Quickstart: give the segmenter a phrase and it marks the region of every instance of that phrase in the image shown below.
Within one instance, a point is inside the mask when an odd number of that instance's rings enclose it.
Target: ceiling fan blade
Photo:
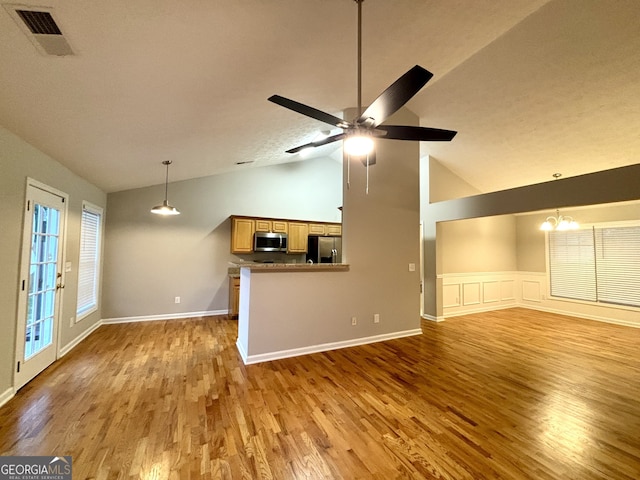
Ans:
[[[297,153],[303,149],[317,147],[331,143],[342,139],[345,135],[344,133],[341,133],[313,142],[293,148],[286,151],[286,153]]]
[[[404,74],[384,91],[365,111],[360,117],[355,120],[355,123],[367,127],[375,127],[379,125],[391,115],[401,108],[406,103],[432,78],[433,74],[420,66],[416,65]]]
[[[342,119],[314,108],[278,95],[272,95],[268,100],[279,105],[304,115],[337,127],[346,128],[350,125]]]
[[[456,131],[432,128],[427,127],[411,126],[379,125],[376,129],[385,131],[387,133],[381,138],[401,140],[426,141],[451,141],[457,133]]]

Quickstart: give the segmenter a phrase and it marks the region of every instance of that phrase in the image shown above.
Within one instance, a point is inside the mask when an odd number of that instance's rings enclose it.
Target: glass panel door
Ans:
[[[61,299],[61,289],[64,288],[62,266],[62,249],[66,210],[66,194],[49,192],[41,185],[34,181],[30,181],[38,185],[28,184],[23,238],[20,295],[17,330],[16,366],[14,384],[17,390],[52,363],[57,357],[58,305]]]
[[[47,347],[52,343],[53,328],[58,274],[58,253],[60,218],[60,210],[35,203],[33,212],[30,271],[26,325],[24,357],[27,360]]]

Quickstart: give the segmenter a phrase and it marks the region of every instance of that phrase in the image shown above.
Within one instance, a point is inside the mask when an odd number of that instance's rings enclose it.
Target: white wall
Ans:
[[[236,172],[173,183],[169,185],[169,201],[181,211],[180,216],[164,217],[153,215],[148,210],[164,199],[164,185],[108,194],[108,211],[106,227],[105,262],[103,300],[104,304],[103,319],[114,319],[200,312],[225,312],[228,308],[228,262],[241,259],[230,253],[230,215],[242,215],[326,221],[341,221],[338,206],[342,205],[342,164],[333,160],[326,158],[260,168],[250,168]],[[173,302],[176,295],[181,297],[180,305]]]
[[[59,348],[63,351],[95,326],[101,317],[101,309],[70,326],[69,319],[76,316],[78,265],[80,234],[80,221],[83,199],[102,207],[106,207],[106,194],[96,187],[73,173],[51,158],[30,145],[4,128],[0,127],[0,211],[1,226],[0,231],[0,264],[3,268],[0,292],[0,368],[0,402],[3,393],[12,386],[15,350],[21,242],[27,176],[69,195],[66,241],[64,253],[65,260],[71,263],[71,271],[65,273],[64,281],[66,287],[62,296],[60,342]]]

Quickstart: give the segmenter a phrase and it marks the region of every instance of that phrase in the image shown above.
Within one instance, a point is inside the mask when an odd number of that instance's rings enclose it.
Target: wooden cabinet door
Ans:
[[[267,219],[255,219],[255,231],[258,232],[272,232],[272,221]]]
[[[272,227],[272,232],[277,233],[288,233],[288,222],[285,220],[273,220],[271,221]]]
[[[288,225],[289,232],[288,239],[288,253],[307,253],[307,247],[309,231],[309,226],[307,223],[295,222],[289,222]]]
[[[309,226],[309,232],[308,230],[309,235],[325,235],[326,231],[325,230],[325,224],[315,223],[310,223]]]
[[[253,250],[253,240],[255,229],[255,224],[254,219],[237,217],[232,217],[231,238],[231,253],[251,253]]]
[[[229,277],[229,315],[234,317],[238,316],[239,312],[239,303],[240,281],[240,277]]]
[[[325,227],[325,233],[326,235],[335,236],[341,236],[342,234],[342,229],[340,224],[327,224]]]

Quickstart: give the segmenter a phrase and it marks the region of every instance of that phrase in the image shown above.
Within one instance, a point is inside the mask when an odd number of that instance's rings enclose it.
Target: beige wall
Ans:
[[[516,229],[516,220],[514,216],[507,215],[503,216],[491,217],[445,222],[440,222],[437,227],[437,273],[457,273],[513,271],[517,270]]]
[[[149,213],[151,207],[161,202],[164,196],[164,185],[112,193],[108,197],[103,300],[104,304],[103,319],[153,316],[194,312],[222,312],[228,309],[228,282],[227,271],[230,261],[239,261],[240,257],[230,254],[230,215],[242,215],[340,222],[341,216],[337,207],[342,205],[342,190],[341,163],[325,158],[261,168],[251,168],[236,172],[173,183],[169,185],[169,201],[181,211],[181,216],[161,217]],[[260,259],[275,258],[274,254],[261,254]],[[175,296],[181,296],[181,304],[174,303]],[[300,257],[285,256],[289,260]]]
[[[106,207],[106,194],[4,128],[0,127],[0,208],[1,227],[0,232],[0,264],[3,268],[0,292],[0,368],[0,397],[7,389],[12,388],[15,351],[18,293],[23,217],[27,176],[69,195],[65,258],[72,266],[71,271],[64,274],[66,287],[62,296],[60,342],[59,348],[63,349],[96,324],[102,318],[100,309],[70,327],[70,318],[76,316],[77,288],[77,279],[82,201],[86,200],[98,206]]]
[[[593,222],[606,218],[610,221],[621,219],[638,218],[637,204],[618,206],[609,212],[581,207],[612,202],[622,202],[640,199],[637,180],[640,176],[640,163],[631,166],[493,193],[449,200],[428,204],[423,197],[421,205],[421,217],[424,223],[425,315],[434,319],[442,316],[442,307],[438,302],[441,287],[436,278],[435,260],[452,263],[448,255],[459,255],[437,239],[436,226],[439,222],[512,214],[544,209],[544,213],[519,217],[516,221],[514,247],[509,254],[512,263],[515,254],[515,269],[520,271],[545,272],[544,247],[544,236],[533,224],[539,225],[556,207],[565,212],[580,212],[582,222]],[[446,185],[451,184],[452,191],[459,189],[459,183],[449,171],[444,173],[440,164],[431,171],[423,173],[421,184],[436,182],[446,192]],[[477,236],[477,224],[461,222],[456,236]],[[457,239],[458,243],[467,243],[468,239]],[[440,273],[450,273],[444,267]],[[438,176],[438,178],[426,178],[430,176]]]

